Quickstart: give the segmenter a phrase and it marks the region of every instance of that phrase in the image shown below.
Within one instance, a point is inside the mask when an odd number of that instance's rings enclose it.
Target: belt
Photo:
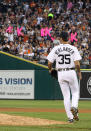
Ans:
[[[58,69],[58,71],[64,71],[75,70],[75,68],[62,68]]]

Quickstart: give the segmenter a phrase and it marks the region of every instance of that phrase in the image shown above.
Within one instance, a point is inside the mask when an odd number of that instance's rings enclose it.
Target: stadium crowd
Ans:
[[[59,41],[61,41],[61,37],[60,35],[63,30],[67,31],[69,34],[69,43],[77,47],[82,57],[81,64],[81,68],[86,69],[91,69],[91,1],[89,0],[14,0],[16,1],[10,0],[0,0],[0,50],[3,51],[13,54],[26,59],[46,65],[48,63],[47,62],[46,58],[51,49],[55,46],[59,44]]]

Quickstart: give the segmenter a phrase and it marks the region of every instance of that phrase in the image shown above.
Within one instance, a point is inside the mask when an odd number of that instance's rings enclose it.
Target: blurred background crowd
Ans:
[[[91,69],[91,1],[89,0],[0,0],[0,50],[3,51],[7,52],[20,57],[42,64],[47,65],[47,61],[46,58],[51,49],[55,46],[58,45],[61,37],[60,35],[63,30],[68,32],[69,34],[69,43],[77,47],[82,57],[81,64],[81,68],[84,69]]]

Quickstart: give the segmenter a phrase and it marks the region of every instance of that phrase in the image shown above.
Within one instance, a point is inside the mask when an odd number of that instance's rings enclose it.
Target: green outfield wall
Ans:
[[[48,67],[43,65],[33,63],[33,62],[27,60],[13,55],[0,51],[0,70],[34,70],[35,73],[34,78],[35,79],[34,86],[34,98],[35,100],[39,100],[44,99],[42,100],[51,99],[55,100],[58,99],[63,99],[63,97],[58,83],[57,80],[53,79],[49,74],[48,69]]]

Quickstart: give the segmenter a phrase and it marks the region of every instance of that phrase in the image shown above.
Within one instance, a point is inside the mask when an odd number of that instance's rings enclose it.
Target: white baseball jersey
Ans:
[[[61,44],[59,45],[54,47],[51,51],[47,57],[47,58],[52,64],[56,59],[56,69],[67,68],[74,68],[75,66],[74,61],[79,60],[81,60],[81,57],[77,48],[69,44]]]

